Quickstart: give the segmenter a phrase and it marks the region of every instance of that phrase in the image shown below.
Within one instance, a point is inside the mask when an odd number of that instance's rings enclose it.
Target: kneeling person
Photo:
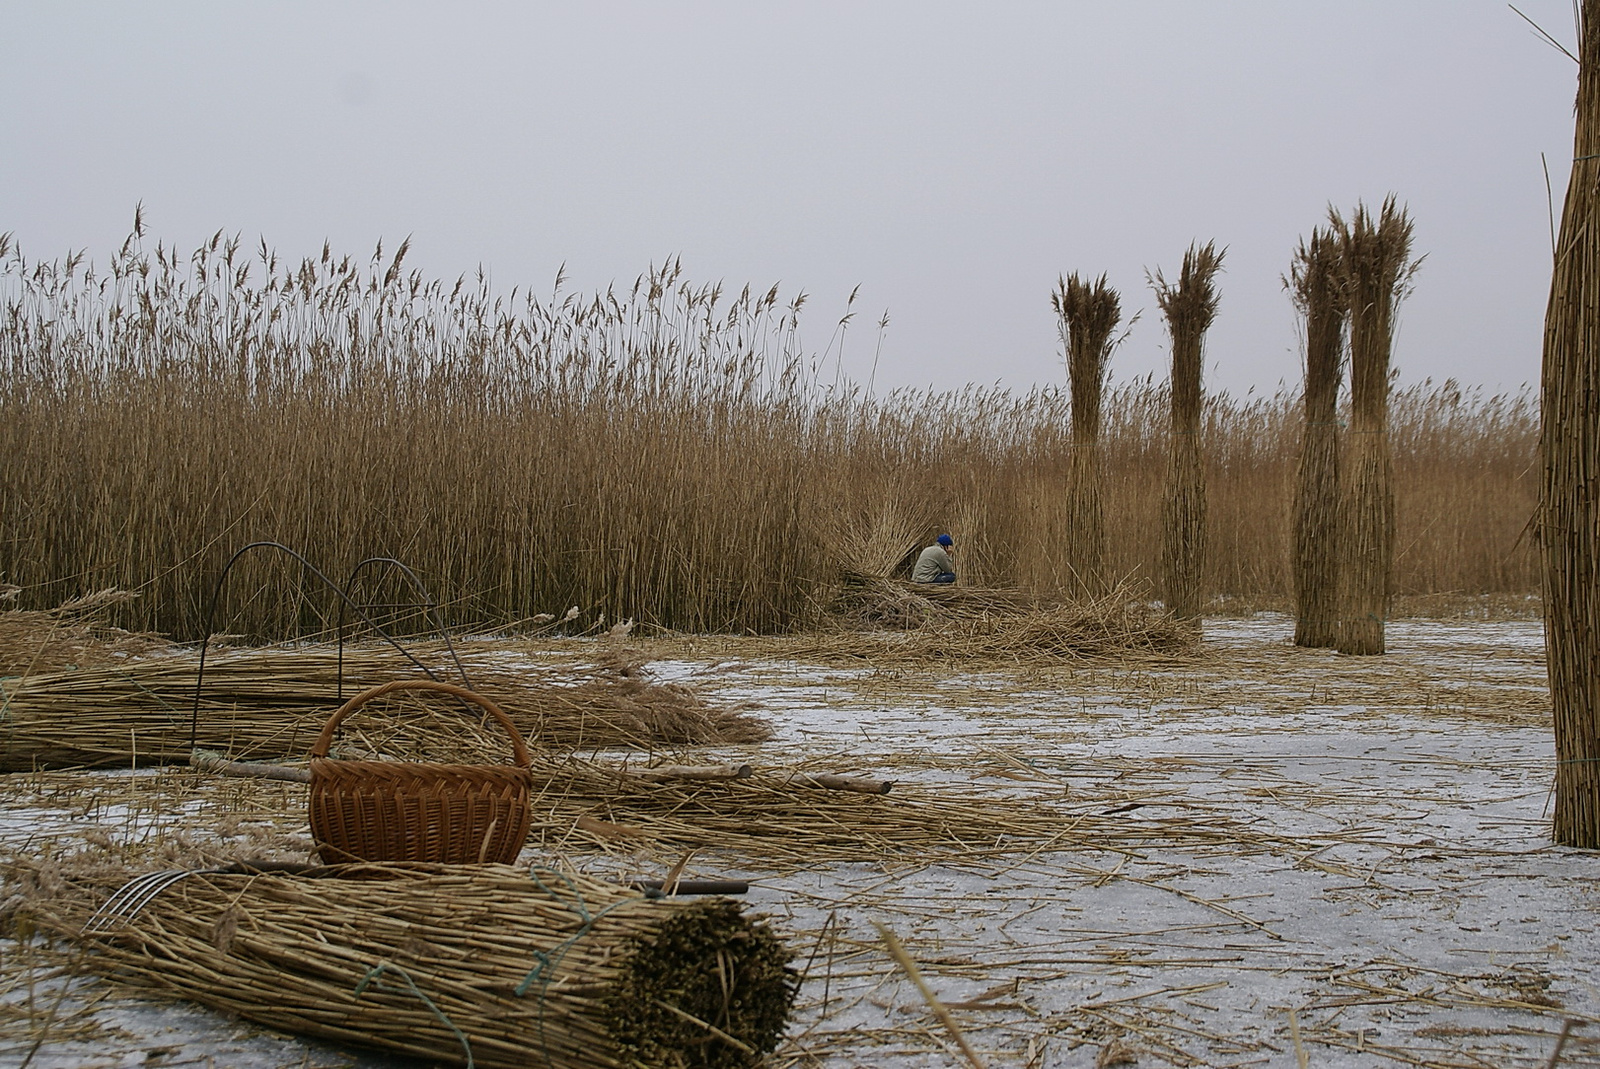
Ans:
[[[919,556],[912,573],[912,581],[916,583],[931,583],[947,584],[955,582],[956,576],[949,553],[953,548],[953,540],[949,534],[940,534],[935,544],[926,547]]]

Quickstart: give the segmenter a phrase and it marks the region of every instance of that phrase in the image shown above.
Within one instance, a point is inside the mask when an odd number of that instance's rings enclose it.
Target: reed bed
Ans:
[[[1394,589],[1393,568],[1395,550],[1396,506],[1388,434],[1391,358],[1397,306],[1408,293],[1421,260],[1411,260],[1413,222],[1391,194],[1375,216],[1362,204],[1348,223],[1335,212],[1330,221],[1339,243],[1342,284],[1348,300],[1351,380],[1351,415],[1346,468],[1341,477],[1338,583],[1340,608],[1335,647],[1345,654],[1382,654],[1385,649],[1384,627]]]
[[[1557,760],[1554,838],[1565,845],[1592,849],[1600,846],[1600,681],[1594,666],[1600,655],[1600,615],[1593,586],[1600,563],[1600,507],[1592,491],[1600,461],[1600,417],[1594,406],[1600,374],[1600,277],[1595,270],[1600,248],[1600,171],[1596,170],[1600,146],[1600,2],[1585,0],[1580,13],[1580,58],[1573,164],[1564,206],[1545,325],[1542,378],[1543,420],[1541,443],[1544,507],[1539,527],[1543,549],[1549,679],[1554,711]]]
[[[0,772],[41,767],[125,767],[188,761],[192,745],[252,761],[302,757],[340,700],[341,656],[329,646],[233,651],[207,659],[198,716],[193,715],[198,663],[192,654],[151,658],[106,668],[40,674],[0,680]],[[551,665],[517,657],[469,658],[472,685],[498,701],[533,744],[555,749],[756,742],[768,736],[770,728],[755,714],[706,702],[687,687],[655,682],[641,664],[613,650],[598,663]],[[391,649],[345,650],[342,663],[345,698],[370,685],[421,674]],[[443,664],[442,650],[414,647],[430,665]]]
[[[175,995],[276,1028],[453,1065],[522,1066],[535,1063],[565,1069],[735,1069],[756,1064],[781,1038],[798,983],[784,945],[769,929],[727,900],[657,900],[583,876],[502,866],[363,865],[316,868],[300,874],[197,872],[162,890],[142,911],[113,910],[97,929],[94,913],[133,873],[113,870],[88,877],[36,870],[11,876],[27,900],[22,918],[36,929],[93,945],[90,962],[123,982]]]
[[[1314,648],[1335,646],[1338,614],[1338,506],[1340,485],[1339,414],[1338,396],[1342,375],[1346,302],[1340,265],[1340,247],[1332,231],[1319,228],[1299,248],[1285,283],[1302,318],[1305,356],[1304,417],[1294,495],[1294,559],[1295,645]]]
[[[1214,280],[1222,268],[1225,250],[1195,242],[1185,254],[1178,279],[1169,284],[1157,270],[1150,279],[1171,338],[1171,360],[1168,482],[1163,504],[1163,593],[1168,609],[1181,620],[1198,619],[1207,600],[1203,585],[1208,529],[1201,431],[1203,400],[1204,337],[1216,315],[1219,299]]]

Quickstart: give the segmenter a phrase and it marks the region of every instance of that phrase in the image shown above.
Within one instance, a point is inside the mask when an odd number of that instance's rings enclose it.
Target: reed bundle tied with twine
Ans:
[[[1203,399],[1202,377],[1205,335],[1216,315],[1219,299],[1214,279],[1222,268],[1225,252],[1210,242],[1201,247],[1197,242],[1186,251],[1178,280],[1169,284],[1158,270],[1149,278],[1168,326],[1172,347],[1169,475],[1163,511],[1163,567],[1167,608],[1181,620],[1199,619],[1204,604],[1203,580],[1207,539],[1205,480],[1199,437]]]
[[[1295,645],[1315,648],[1335,646],[1338,609],[1338,567],[1337,546],[1340,458],[1339,453],[1338,406],[1347,308],[1338,238],[1332,230],[1319,228],[1297,249],[1286,285],[1304,322],[1305,367],[1304,418],[1295,486],[1293,572],[1296,613]]]
[[[727,899],[651,899],[617,885],[576,875],[503,866],[349,865],[286,873],[198,871],[166,886],[141,910],[108,904],[129,873],[86,878],[12,873],[26,900],[17,917],[43,931],[89,943],[100,968],[125,985],[153,988],[279,1029],[453,1065],[566,1069],[735,1069],[754,1065],[780,1041],[798,984],[787,948],[767,926]]]
[[[1341,482],[1338,582],[1340,608],[1335,647],[1345,654],[1382,654],[1385,650],[1385,623],[1393,590],[1395,507],[1391,455],[1387,434],[1391,360],[1395,319],[1399,303],[1408,293],[1421,260],[1411,260],[1414,224],[1393,195],[1387,197],[1376,216],[1361,204],[1349,222],[1333,211],[1330,221],[1340,247],[1341,279],[1348,303],[1351,385],[1351,425]]]
[[[273,760],[303,756],[330,712],[339,704],[341,656],[330,646],[234,650],[206,660],[198,717],[193,713],[198,663],[191,655],[151,658],[111,667],[0,679],[0,772],[40,767],[111,767],[187,761],[192,744],[242,759]],[[749,712],[707,703],[686,686],[654,682],[641,664],[615,649],[603,651],[599,663],[584,667],[544,664],[521,658],[469,659],[472,684],[499,702],[525,736],[548,748],[655,747],[662,745],[760,741],[770,734],[769,725]],[[344,650],[342,666],[345,698],[369,685],[418,674],[416,667],[389,649]]]
[[[1557,755],[1553,835],[1556,842],[1579,848],[1600,849],[1600,678],[1594,668],[1600,657],[1600,607],[1595,594],[1595,576],[1600,573],[1600,500],[1593,491],[1600,473],[1600,343],[1600,113],[1600,0],[1584,0],[1581,13],[1574,157],[1561,220],[1545,326],[1542,374],[1542,452],[1543,494],[1540,539],[1544,559],[1545,633]]]
[[[1106,544],[1103,461],[1100,452],[1103,395],[1110,356],[1116,342],[1114,335],[1121,318],[1120,297],[1103,275],[1089,283],[1075,273],[1060,280],[1052,299],[1065,349],[1071,399],[1071,447],[1067,504],[1068,529],[1064,533],[1073,588],[1079,594],[1101,594],[1106,582],[1105,566]]]

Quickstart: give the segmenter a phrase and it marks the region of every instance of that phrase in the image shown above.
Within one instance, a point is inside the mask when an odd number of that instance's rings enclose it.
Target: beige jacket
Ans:
[[[942,545],[934,544],[924,549],[919,556],[912,573],[912,582],[931,582],[944,573],[954,574],[955,570],[951,559]]]

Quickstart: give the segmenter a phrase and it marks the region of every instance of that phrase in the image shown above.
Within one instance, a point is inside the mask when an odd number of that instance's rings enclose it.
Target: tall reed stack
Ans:
[[[1333,212],[1330,219],[1341,248],[1342,277],[1348,300],[1351,379],[1351,421],[1341,489],[1338,577],[1340,606],[1335,646],[1343,654],[1372,655],[1385,653],[1385,624],[1393,591],[1395,500],[1388,435],[1389,382],[1395,314],[1421,261],[1411,260],[1413,223],[1391,194],[1375,216],[1362,204],[1349,222]]]
[[[1586,849],[1600,848],[1600,677],[1594,668],[1600,660],[1600,596],[1595,583],[1600,570],[1600,415],[1594,400],[1600,393],[1600,157],[1600,0],[1583,0],[1580,25],[1580,54],[1574,156],[1555,257],[1543,348],[1541,453],[1543,462],[1542,543],[1545,567],[1545,633],[1557,756],[1553,836],[1558,843]]]
[[[1215,317],[1219,299],[1214,280],[1222,267],[1224,252],[1211,243],[1201,246],[1196,243],[1186,252],[1177,282],[1169,285],[1158,270],[1150,281],[1167,322],[1172,344],[1169,475],[1164,505],[1163,556],[1166,604],[1179,619],[1197,619],[1202,613],[1206,541],[1206,494],[1200,439],[1203,400],[1202,377],[1205,334]]]
[[[1121,319],[1120,298],[1104,276],[1087,283],[1076,273],[1060,281],[1052,299],[1065,349],[1071,399],[1071,451],[1069,455],[1065,543],[1073,590],[1079,596],[1097,596],[1107,589],[1103,459],[1101,455],[1102,403],[1110,355],[1115,344],[1113,335]]]
[[[1333,232],[1319,228],[1297,249],[1287,284],[1304,323],[1305,351],[1304,420],[1296,479],[1293,522],[1293,574],[1296,623],[1294,643],[1304,647],[1334,647],[1338,606],[1338,569],[1337,546],[1339,483],[1338,397],[1341,378],[1346,310],[1342,280],[1339,244]]]

